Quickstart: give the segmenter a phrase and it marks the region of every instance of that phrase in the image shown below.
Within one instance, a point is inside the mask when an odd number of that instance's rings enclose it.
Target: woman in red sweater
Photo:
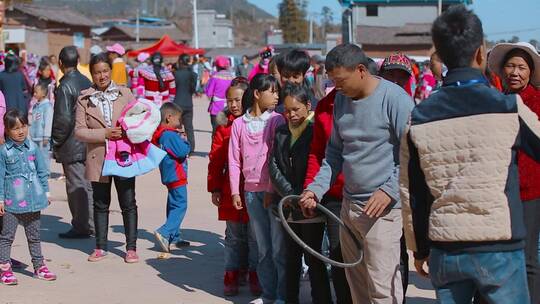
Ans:
[[[308,164],[304,188],[312,183],[320,168],[325,155],[326,146],[330,138],[333,121],[333,114],[334,100],[336,93],[335,89],[318,102],[315,112],[312,140],[310,146],[310,152],[308,158]],[[333,285],[338,304],[352,303],[349,286],[343,268],[332,267],[331,272]],[[334,184],[323,198],[322,203],[335,214],[340,217],[343,187],[344,183],[343,175],[339,174]],[[327,225],[327,231],[330,243],[330,258],[336,261],[343,261],[339,239],[339,224],[329,221]]]
[[[520,42],[515,44],[509,43],[502,43],[495,46],[489,55],[489,67],[500,76],[503,82],[505,91],[510,94],[519,94],[525,105],[538,115],[540,115],[540,56],[534,47],[528,43]],[[520,179],[520,192],[524,210],[524,219],[527,231],[525,249],[528,285],[532,303],[540,303],[540,268],[538,255],[540,227],[540,164],[522,152],[518,153],[518,164]]]
[[[244,283],[248,274],[251,293],[258,296],[261,292],[256,271],[257,265],[257,244],[248,224],[248,216],[246,208],[238,209],[232,203],[228,169],[228,150],[232,124],[235,119],[242,115],[242,97],[248,86],[248,80],[242,77],[236,77],[232,82],[226,93],[227,108],[218,114],[216,118],[218,125],[214,134],[209,159],[207,184],[208,192],[212,193],[212,203],[218,207],[218,219],[226,222],[225,240],[224,244],[225,258],[224,295],[233,296],[238,294],[238,285]]]

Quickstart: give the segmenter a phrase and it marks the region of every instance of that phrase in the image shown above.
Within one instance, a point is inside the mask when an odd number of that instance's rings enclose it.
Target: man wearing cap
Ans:
[[[379,75],[383,78],[398,85],[404,89],[408,94],[412,96],[411,81],[412,75],[413,75],[411,62],[408,57],[400,53],[395,53],[384,59],[380,69]]]
[[[126,64],[122,58],[125,53],[124,47],[118,43],[116,43],[111,46],[107,46],[106,49],[107,49],[110,62],[112,62],[112,72],[111,77],[112,81],[119,85],[127,85],[127,71]]]

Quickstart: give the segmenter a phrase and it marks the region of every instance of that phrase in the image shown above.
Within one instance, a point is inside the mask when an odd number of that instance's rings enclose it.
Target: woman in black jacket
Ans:
[[[313,119],[314,113],[310,111],[311,107],[309,94],[303,86],[287,83],[282,91],[282,98],[284,102],[285,114],[288,123],[277,128],[274,140],[273,152],[269,163],[270,177],[275,191],[282,197],[293,194],[298,195],[302,193],[307,167],[308,156],[313,130]],[[299,303],[299,290],[303,250],[291,237],[287,235],[286,240],[287,263],[286,268],[287,295],[286,303]],[[325,264],[306,252],[304,256],[309,269],[312,303],[332,303],[329,279]],[[307,224],[289,223],[292,229],[310,247],[320,252],[324,233],[325,223],[311,223]]]
[[[6,102],[6,111],[16,108],[23,113],[28,113],[30,97],[29,96],[29,90],[23,74],[20,70],[20,60],[17,56],[9,54],[5,59],[5,70],[0,73],[0,90],[4,94]]]
[[[193,99],[192,97],[196,90],[197,76],[193,71],[189,64],[190,56],[186,54],[183,54],[178,57],[177,69],[174,73],[176,88],[176,93],[174,101],[182,110],[182,120],[189,144],[190,144],[191,154],[195,148],[195,139],[193,125]]]

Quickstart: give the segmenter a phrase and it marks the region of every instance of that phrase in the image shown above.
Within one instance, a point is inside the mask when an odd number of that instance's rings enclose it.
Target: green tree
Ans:
[[[308,31],[308,23],[306,19],[307,1],[305,0],[300,1],[298,0],[283,0],[279,5],[279,25],[283,33],[284,42],[289,43],[302,43],[307,41]]]
[[[321,14],[322,31],[323,41],[325,38],[327,29],[332,27],[333,19],[333,11],[328,6],[324,6],[322,9]]]
[[[512,38],[508,41],[511,43],[516,43],[520,41],[520,38],[517,36],[512,36]]]

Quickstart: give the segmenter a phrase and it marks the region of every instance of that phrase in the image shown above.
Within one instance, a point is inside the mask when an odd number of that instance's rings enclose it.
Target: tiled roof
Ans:
[[[97,26],[96,22],[82,14],[72,10],[66,6],[42,5],[29,4],[19,3],[14,4],[14,9],[35,17],[46,20],[65,24],[70,25],[89,26],[90,27]]]
[[[191,36],[185,33],[178,29],[174,24],[170,26],[154,27],[139,27],[139,36],[141,40],[159,40],[166,34],[170,36],[172,40],[177,41],[190,40]],[[110,32],[116,29],[124,33],[131,38],[134,39],[136,38],[136,27],[129,25],[115,25],[108,30],[102,33],[100,36],[105,36],[111,40],[115,40],[115,37],[111,36]]]
[[[411,23],[401,27],[391,27],[375,26],[359,25],[357,28],[357,42],[361,44],[370,45],[405,45],[432,44],[431,35],[431,24],[415,24]]]

